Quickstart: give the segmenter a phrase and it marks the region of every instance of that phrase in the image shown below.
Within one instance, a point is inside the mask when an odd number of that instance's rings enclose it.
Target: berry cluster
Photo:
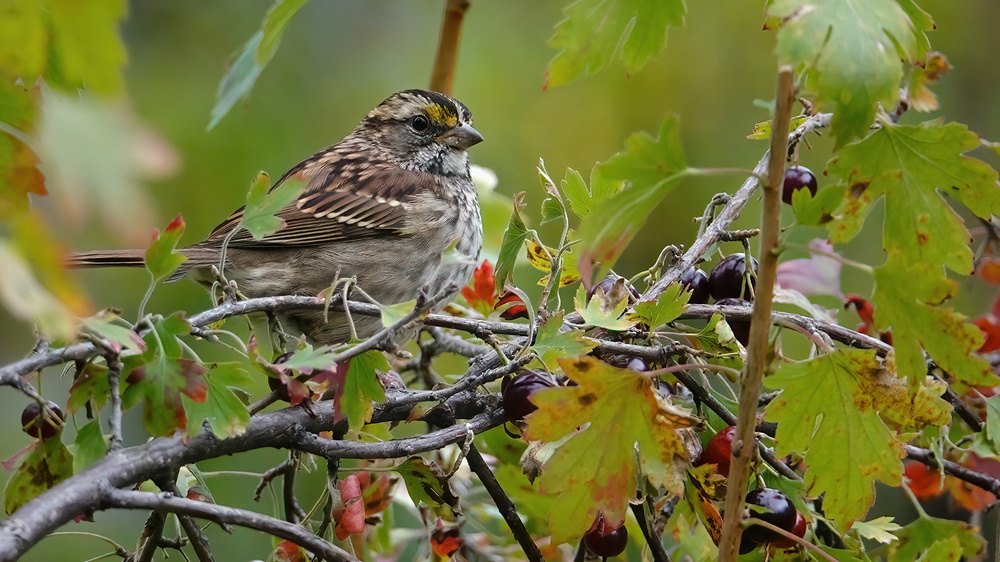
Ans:
[[[680,279],[681,284],[692,293],[689,302],[693,304],[707,304],[710,295],[719,305],[742,306],[749,306],[753,298],[758,265],[757,260],[751,257],[749,262],[752,273],[748,271],[746,254],[736,253],[725,257],[713,268],[710,274],[696,268],[692,268],[683,274]],[[749,333],[749,321],[728,321],[737,340],[746,345]]]

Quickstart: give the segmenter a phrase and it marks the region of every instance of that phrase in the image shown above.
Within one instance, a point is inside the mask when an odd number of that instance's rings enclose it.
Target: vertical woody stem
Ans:
[[[764,188],[760,244],[760,265],[757,279],[746,365],[742,375],[737,426],[737,438],[734,442],[725,503],[725,515],[719,547],[719,562],[734,562],[737,558],[742,531],[741,521],[744,508],[744,498],[749,477],[750,463],[756,451],[754,433],[760,388],[766,365],[773,291],[776,278],[777,256],[775,252],[780,229],[781,190],[785,163],[787,156],[788,131],[793,100],[793,72],[790,66],[781,66],[778,71],[775,114],[773,120],[768,166],[767,184]]]
[[[446,0],[445,12],[438,47],[432,72],[430,87],[432,90],[451,95],[456,65],[461,28],[465,13],[470,5],[470,0]]]

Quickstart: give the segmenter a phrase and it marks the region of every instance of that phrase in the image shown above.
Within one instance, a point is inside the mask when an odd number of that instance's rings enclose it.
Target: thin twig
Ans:
[[[120,378],[122,367],[122,363],[117,355],[107,355],[106,358],[108,369],[107,377],[109,386],[109,401],[111,409],[109,420],[111,435],[110,434],[109,452],[118,450],[123,446],[122,427],[122,407],[120,389]]]
[[[154,556],[157,548],[159,547],[165,522],[165,518],[162,512],[153,511],[148,518],[144,526],[142,546],[135,562],[152,562]]]
[[[948,474],[985,490],[1000,499],[1000,479],[973,470],[951,461],[937,458],[933,451],[909,445],[903,445],[908,458],[915,460],[935,469],[942,469]]]
[[[166,493],[160,494],[145,492],[120,490],[112,487],[106,487],[101,491],[100,508],[145,509],[174,513],[187,519],[194,517],[206,519],[218,523],[227,523],[252,528],[295,543],[318,556],[321,560],[355,562],[357,559],[341,549],[314,535],[304,527],[254,512],[235,508],[180,498]]]
[[[544,561],[543,556],[524,526],[518,514],[515,506],[496,479],[488,465],[476,447],[472,444],[466,458],[470,467],[477,475],[491,497],[529,561]]]
[[[654,562],[670,562],[670,559],[663,546],[660,538],[656,536],[645,513],[645,509],[647,504],[645,502],[638,504],[631,504],[632,511],[637,521],[648,546]]]

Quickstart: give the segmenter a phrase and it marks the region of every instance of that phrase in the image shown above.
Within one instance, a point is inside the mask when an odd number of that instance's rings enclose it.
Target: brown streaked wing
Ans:
[[[422,189],[437,188],[437,178],[429,174],[411,171],[388,165],[374,166],[361,171],[354,169],[346,173],[331,173],[329,163],[325,167],[320,159],[316,170],[308,174],[312,177],[306,191],[294,202],[275,214],[285,222],[285,226],[262,240],[256,240],[245,230],[238,231],[229,242],[230,247],[314,246],[339,241],[380,236],[401,235],[407,224],[407,203]],[[219,246],[228,234],[241,220],[243,212],[242,207],[215,229],[206,241],[195,246]]]

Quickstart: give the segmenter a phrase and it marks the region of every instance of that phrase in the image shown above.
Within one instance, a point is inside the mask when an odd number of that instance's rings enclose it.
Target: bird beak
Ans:
[[[467,149],[484,140],[483,136],[471,126],[467,124],[463,124],[450,130],[436,139],[440,143],[453,147],[461,149]]]

